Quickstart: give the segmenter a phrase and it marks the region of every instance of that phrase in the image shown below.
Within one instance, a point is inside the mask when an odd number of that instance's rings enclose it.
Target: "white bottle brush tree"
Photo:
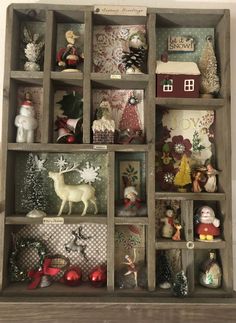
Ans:
[[[201,79],[200,90],[201,94],[210,96],[212,97],[217,95],[220,89],[219,76],[218,78],[217,71],[217,62],[214,50],[212,36],[207,36],[206,38],[206,42],[201,54],[198,65],[201,73]]]
[[[28,27],[24,27],[23,32],[23,42],[26,46],[24,50],[25,55],[28,61],[24,64],[24,69],[27,71],[40,71],[40,63],[42,59],[44,46],[44,42],[40,39],[43,38],[38,34],[32,34],[29,29],[26,28]]]
[[[26,164],[25,175],[21,192],[22,199],[21,200],[21,205],[25,212],[28,212],[34,210],[46,211],[47,205],[47,199],[48,193],[45,188],[43,180],[43,171],[46,170],[44,167],[45,160],[40,160],[37,155],[36,157],[31,152],[28,156]]]

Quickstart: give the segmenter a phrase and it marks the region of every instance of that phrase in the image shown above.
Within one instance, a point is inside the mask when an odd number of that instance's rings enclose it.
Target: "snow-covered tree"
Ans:
[[[160,288],[167,289],[171,287],[172,276],[172,272],[164,250],[162,250],[158,256],[157,259],[157,282]]]
[[[211,36],[206,37],[206,42],[201,54],[198,65],[201,73],[201,77],[200,92],[203,94],[209,94],[214,95],[218,93],[220,88],[219,78],[217,74],[217,62],[213,46],[213,41]]]
[[[23,182],[23,186],[21,190],[22,197],[21,201],[21,205],[25,212],[28,212],[32,210],[37,209],[42,211],[46,211],[47,205],[47,193],[45,189],[45,186],[43,182],[43,178],[42,171],[45,170],[43,165],[46,160],[40,160],[36,155],[35,157],[31,152],[28,156],[26,164],[25,175]]]
[[[179,272],[178,272],[175,277],[173,284],[173,293],[174,295],[179,297],[183,297],[188,295],[188,283],[187,278],[183,270]]]

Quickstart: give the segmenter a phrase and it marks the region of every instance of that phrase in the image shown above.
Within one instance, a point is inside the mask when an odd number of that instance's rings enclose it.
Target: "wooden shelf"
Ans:
[[[56,84],[63,85],[82,86],[83,86],[83,73],[79,72],[68,73],[64,72],[51,72],[51,78]]]
[[[147,225],[148,223],[148,217],[117,217],[119,216],[115,217],[115,224],[118,225],[137,224],[135,225]]]
[[[193,193],[189,192],[185,193],[173,192],[156,192],[155,195],[155,199],[158,200],[164,199],[165,200],[173,199],[176,200],[202,200],[206,201],[215,200],[220,200],[222,201],[226,199],[226,197],[225,193]]]
[[[157,97],[156,100],[156,105],[171,109],[187,109],[192,110],[190,109],[205,110],[214,110],[225,105],[225,99],[219,98],[214,99],[194,98],[163,98]]]
[[[92,84],[93,88],[104,88],[102,87],[108,88],[129,89],[145,89],[148,83],[149,77],[150,76],[146,74],[130,75],[121,74],[115,75],[106,74],[98,73],[91,73],[91,79],[93,83]]]
[[[63,214],[64,222],[64,224],[70,224],[89,223],[106,224],[107,222],[107,217],[102,214],[101,215],[99,214],[95,216],[91,215],[82,216],[78,215],[72,215],[68,216]],[[43,218],[29,218],[25,216],[15,215],[11,215],[13,216],[7,216],[5,219],[5,224],[12,225],[16,225],[14,224],[21,225],[28,225],[39,224],[43,224]],[[46,217],[49,219],[53,217],[57,219],[57,215],[51,215]]]
[[[190,250],[187,247],[187,241],[173,241],[169,239],[165,240],[166,239],[157,239],[155,245],[157,250],[179,249],[186,249]],[[225,241],[209,242],[202,242],[194,240],[193,241],[194,245],[194,249],[190,249],[192,250],[207,249],[223,249],[226,247],[226,243]]]
[[[43,84],[43,75],[44,73],[40,71],[38,72],[17,71],[11,71],[10,75],[11,79],[13,79],[20,82],[29,84],[40,85],[42,86]]]
[[[116,152],[114,151],[121,152],[145,152],[149,150],[149,146],[145,144],[139,145],[132,145],[134,144],[126,145],[113,145],[107,144],[109,145],[79,144],[61,144],[53,143],[45,144],[37,143],[29,144],[21,143],[23,144],[15,143],[8,143],[8,151],[24,151],[29,152],[27,151],[50,152],[81,152],[85,151],[96,152]]]

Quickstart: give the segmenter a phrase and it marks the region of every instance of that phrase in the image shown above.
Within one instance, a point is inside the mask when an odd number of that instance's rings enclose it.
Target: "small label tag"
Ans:
[[[110,78],[113,79],[121,79],[121,75],[110,75]]]
[[[43,220],[43,224],[64,224],[64,218],[62,217],[44,217]]]
[[[95,145],[94,144],[93,149],[98,150],[107,150],[107,145]]]
[[[168,51],[173,51],[188,52],[193,52],[195,49],[195,42],[193,38],[192,37],[182,36],[169,36],[168,39]]]
[[[100,6],[94,6],[94,12],[95,14],[108,15],[112,15],[131,16],[146,16],[147,14],[147,7],[127,6],[112,6],[106,5],[102,6],[98,5]]]

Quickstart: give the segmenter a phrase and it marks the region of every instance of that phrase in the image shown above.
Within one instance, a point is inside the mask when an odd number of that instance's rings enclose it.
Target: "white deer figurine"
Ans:
[[[75,171],[80,171],[77,169],[78,165],[74,164],[71,168],[67,167],[65,170],[61,170],[58,172],[49,172],[49,177],[53,179],[55,192],[62,201],[61,206],[59,212],[57,216],[61,215],[67,201],[69,204],[69,210],[68,215],[70,215],[72,210],[72,202],[84,202],[84,208],[81,216],[85,216],[89,203],[87,202],[91,202],[94,206],[95,210],[94,214],[98,213],[96,201],[95,190],[90,184],[85,184],[69,185],[65,184],[64,180],[64,176],[63,174],[68,172]]]

